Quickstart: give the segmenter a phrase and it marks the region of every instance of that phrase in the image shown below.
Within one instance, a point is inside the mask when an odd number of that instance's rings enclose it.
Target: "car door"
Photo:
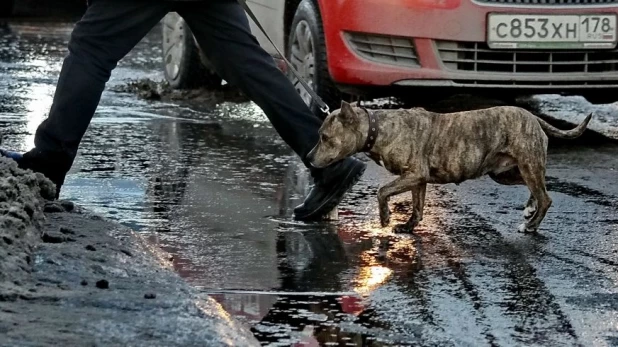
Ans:
[[[248,5],[254,13],[268,34],[282,52],[285,52],[284,17],[285,0],[247,0]],[[248,20],[251,22],[251,30],[258,40],[261,46],[267,51],[274,56],[278,55],[276,51],[264,35],[251,19]]]

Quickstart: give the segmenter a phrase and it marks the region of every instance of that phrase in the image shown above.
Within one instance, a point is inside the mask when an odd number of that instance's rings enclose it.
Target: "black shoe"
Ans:
[[[316,178],[315,183],[302,205],[295,208],[294,211],[295,218],[301,220],[313,220],[321,218],[330,212],[342,201],[344,196],[359,180],[363,174],[366,168],[366,164],[354,158],[348,158],[330,167],[325,169],[320,173],[320,177]]]
[[[0,149],[0,156],[10,158],[17,162],[19,168],[26,170],[30,170],[41,173],[54,183],[56,187],[55,199],[58,199],[60,191],[65,179],[66,175],[70,169],[73,161],[70,156],[62,152],[45,152],[35,149],[25,153],[23,155],[16,152],[13,152]]]

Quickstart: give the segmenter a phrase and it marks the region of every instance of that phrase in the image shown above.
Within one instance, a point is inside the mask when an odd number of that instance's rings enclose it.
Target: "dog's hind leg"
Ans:
[[[388,202],[390,197],[409,191],[419,184],[420,180],[419,176],[407,174],[398,178],[382,187],[378,191],[378,200],[381,225],[384,227],[390,223],[390,210],[388,206]]]
[[[524,210],[523,213],[524,218],[528,220],[529,219],[533,216],[537,209],[537,204],[535,199],[533,195],[530,195],[530,196],[527,202]]]
[[[530,163],[527,163],[520,166],[521,175],[529,189],[532,196],[529,200],[527,208],[531,208],[531,215],[524,224],[522,224],[519,228],[521,232],[532,232],[536,231],[546,214],[552,203],[552,201],[547,191],[545,181],[545,170],[543,165]]]
[[[526,184],[524,180],[518,167],[513,168],[507,171],[497,174],[490,173],[489,176],[496,182],[503,185],[524,185]],[[536,201],[533,195],[531,194],[525,206],[524,210],[523,215],[525,219],[529,219],[533,216],[537,209],[536,205]]]
[[[489,173],[490,178],[496,182],[503,185],[525,185],[525,182],[521,175],[520,171],[518,167],[515,167],[511,169],[497,174],[493,173]]]

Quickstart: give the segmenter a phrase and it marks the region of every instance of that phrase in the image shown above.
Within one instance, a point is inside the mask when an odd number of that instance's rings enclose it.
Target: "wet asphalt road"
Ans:
[[[130,94],[106,92],[63,192],[63,196],[142,232],[150,241],[175,255],[176,270],[193,284],[212,294],[228,311],[250,325],[264,345],[399,346],[603,346],[618,345],[618,228],[616,171],[618,167],[618,145],[606,142],[558,144],[551,146],[547,176],[553,204],[537,236],[516,233],[527,196],[526,188],[500,186],[487,179],[429,188],[425,219],[413,235],[397,235],[378,225],[376,188],[393,177],[372,163],[364,177],[340,207],[340,222],[309,224],[292,221],[291,211],[306,191],[307,176],[287,147],[275,134],[260,111],[253,104],[176,102],[146,102]],[[25,150],[32,146],[33,132],[48,111],[71,25],[14,23],[0,28],[0,126],[5,146]],[[115,87],[137,78],[162,79],[158,29],[154,31],[120,64],[108,86]],[[572,110],[593,108],[579,99],[547,97],[540,102],[546,113],[558,114],[562,103]],[[394,222],[407,219],[409,195],[393,198]],[[612,124],[618,111],[615,105],[600,107]]]

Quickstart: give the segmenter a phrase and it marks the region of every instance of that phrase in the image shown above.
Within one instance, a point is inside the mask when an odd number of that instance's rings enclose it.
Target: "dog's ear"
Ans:
[[[341,121],[343,124],[348,125],[353,124],[356,120],[356,115],[352,105],[344,101],[342,101],[341,108],[341,110],[338,116],[338,117]]]
[[[347,102],[342,100],[341,104],[341,108],[342,110],[347,108],[351,108],[352,106],[353,105]]]

